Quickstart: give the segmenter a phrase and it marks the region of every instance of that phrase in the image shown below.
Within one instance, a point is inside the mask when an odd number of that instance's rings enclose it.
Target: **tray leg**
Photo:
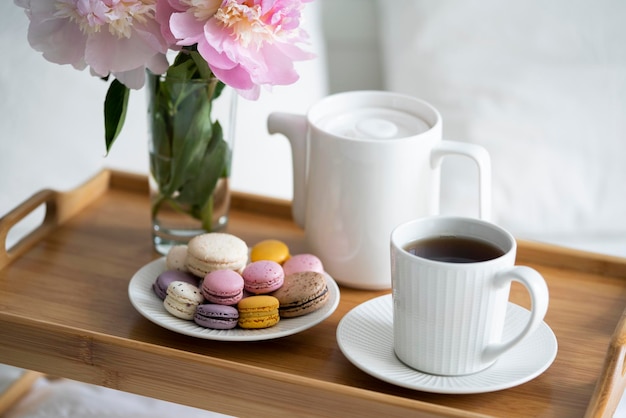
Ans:
[[[24,396],[27,394],[36,380],[43,376],[43,374],[35,371],[27,370],[7,388],[4,392],[0,394],[0,417]]]

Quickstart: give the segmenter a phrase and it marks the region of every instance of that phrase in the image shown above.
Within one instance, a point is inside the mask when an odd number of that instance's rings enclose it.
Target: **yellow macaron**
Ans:
[[[238,325],[242,328],[249,329],[256,329],[267,328],[275,325],[280,321],[279,310],[279,303],[278,299],[272,296],[264,295],[246,297],[240,301],[237,306],[239,313]]]
[[[274,239],[268,239],[259,242],[252,247],[250,257],[251,262],[263,260],[275,261],[280,264],[284,263],[288,259],[290,258],[290,254],[288,246],[282,241]]]

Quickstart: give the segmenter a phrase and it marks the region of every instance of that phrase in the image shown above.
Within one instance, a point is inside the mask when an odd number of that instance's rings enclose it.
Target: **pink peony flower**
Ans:
[[[169,21],[169,30],[179,40],[177,45],[186,46],[197,44],[198,51],[206,61],[217,78],[234,88],[244,97],[255,100],[260,94],[260,85],[288,85],[299,79],[293,65],[294,61],[312,58],[311,54],[300,49],[296,44],[307,40],[307,35],[300,27],[301,11],[306,0],[160,0],[157,8],[166,6],[171,14]],[[158,11],[157,17],[164,26],[168,13]]]
[[[102,78],[112,74],[127,87],[137,89],[143,87],[146,67],[155,73],[162,73],[167,70],[168,64],[165,54],[168,49],[168,43],[161,34],[161,29],[155,18],[157,0],[15,0],[15,4],[25,9],[26,13],[30,20],[28,39],[34,49],[43,53],[44,58],[57,64],[69,64],[80,71],[88,66],[93,74]]]

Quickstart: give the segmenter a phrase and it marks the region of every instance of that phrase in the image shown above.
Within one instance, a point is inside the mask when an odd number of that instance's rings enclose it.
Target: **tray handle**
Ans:
[[[626,389],[626,308],[612,336],[603,367],[602,372],[597,383],[586,413],[585,418],[613,417],[615,411]]]
[[[0,270],[25,253],[34,245],[51,231],[71,218],[104,193],[108,189],[111,173],[108,169],[96,175],[74,190],[67,192],[60,192],[48,189],[39,191],[0,219]],[[7,239],[9,231],[18,223],[41,205],[45,205],[45,215],[42,223],[23,237],[10,248],[7,248]]]

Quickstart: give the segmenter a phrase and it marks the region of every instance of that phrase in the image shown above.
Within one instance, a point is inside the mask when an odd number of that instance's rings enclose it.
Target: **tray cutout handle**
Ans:
[[[612,336],[603,367],[602,372],[598,380],[586,413],[584,418],[596,418],[613,417],[622,397],[625,393],[626,385],[626,308]]]
[[[60,192],[48,189],[39,191],[0,219],[0,270],[25,253],[52,230],[65,222],[83,209],[106,191],[109,185],[111,174],[110,170],[104,170],[74,190],[67,192]],[[7,248],[7,240],[9,232],[15,225],[42,205],[45,205],[45,215],[42,223],[23,237],[10,248]]]

